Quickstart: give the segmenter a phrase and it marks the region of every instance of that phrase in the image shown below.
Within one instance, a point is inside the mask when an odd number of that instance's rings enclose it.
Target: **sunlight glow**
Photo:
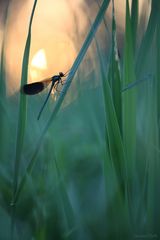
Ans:
[[[31,62],[31,66],[34,67],[41,69],[47,69],[47,64],[46,55],[44,49],[40,49],[33,57]]]
[[[46,72],[48,66],[46,58],[46,54],[44,49],[41,49],[37,51],[35,55],[34,54],[30,64],[30,78],[31,82],[33,81],[37,81],[41,79],[42,77],[42,80],[45,76],[45,72]]]

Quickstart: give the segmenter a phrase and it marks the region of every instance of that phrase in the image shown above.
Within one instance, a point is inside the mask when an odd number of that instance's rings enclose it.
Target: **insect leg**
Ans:
[[[57,92],[57,88],[58,82],[56,82],[53,87]]]
[[[66,79],[64,80],[60,79],[62,80],[60,81],[61,85],[64,85],[66,81]]]
[[[62,91],[58,90],[59,83],[61,82],[57,82],[56,84],[55,82],[54,89],[59,93]]]

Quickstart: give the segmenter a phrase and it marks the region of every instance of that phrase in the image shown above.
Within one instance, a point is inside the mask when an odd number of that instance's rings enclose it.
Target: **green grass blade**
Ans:
[[[26,120],[26,96],[22,94],[21,93],[20,98],[19,114],[18,123],[17,137],[16,148],[15,166],[14,177],[14,194],[16,193],[17,189],[19,173],[20,166],[21,154],[22,153],[24,137]],[[27,83],[28,73],[28,66],[30,49],[31,39],[31,30],[33,18],[37,2],[37,0],[35,0],[34,3],[30,19],[28,34],[25,47],[24,53],[22,66],[21,85],[22,86]],[[15,196],[13,196],[13,206],[15,202],[14,199]]]
[[[145,81],[153,80],[153,75],[152,74],[148,74],[147,76],[139,80],[133,81],[135,82],[130,83],[126,86],[122,88],[122,92],[124,92],[133,88],[139,85],[140,84],[147,82]]]
[[[160,69],[159,65],[160,61],[160,45],[159,47],[160,41],[160,24],[157,24],[157,30],[156,39],[157,53],[157,57],[156,55],[157,59],[156,58],[157,67],[156,65],[157,71],[157,105],[158,117],[157,115],[158,119],[158,122],[160,122]],[[160,22],[160,16],[158,16],[158,22]]]
[[[106,121],[106,149],[107,151],[104,166],[111,166],[114,168],[111,170],[115,171],[119,184],[119,188],[121,196],[123,199],[126,186],[126,182],[125,155],[122,140],[119,123],[117,117],[113,100],[113,88],[111,91],[111,87],[109,83],[109,77],[112,78],[109,71],[108,75],[110,77],[105,76],[107,75],[106,71],[104,68],[103,60],[101,55],[100,53],[100,49],[98,43],[99,42],[96,42],[97,50],[100,62],[100,67],[102,79],[102,83],[104,100],[105,111]],[[104,175],[107,176],[107,168],[104,167]],[[109,159],[110,157],[111,159],[111,165],[108,163]],[[116,58],[115,51],[113,54],[113,58]],[[114,41],[113,46],[115,46],[116,42],[115,43]],[[122,91],[119,88],[120,92]]]
[[[15,217],[15,205],[16,201],[15,201],[18,184],[19,176],[20,165],[22,152],[23,146],[24,137],[26,121],[26,96],[22,94],[21,93],[20,98],[19,110],[18,121],[17,135],[16,146],[16,150],[15,159],[14,170],[13,189],[13,193],[11,205],[12,209],[11,220],[11,236],[13,239],[14,235]],[[29,56],[31,40],[31,31],[32,23],[36,5],[37,4],[37,0],[35,0],[34,3],[30,19],[28,34],[25,47],[23,58],[22,67],[21,82],[21,86],[23,86],[26,82],[27,84],[28,72],[28,68]]]
[[[5,66],[4,61],[4,41],[2,41],[2,47],[1,54],[1,58],[0,62],[1,60],[0,64],[1,62],[0,67],[0,80],[1,86],[0,91],[0,95],[1,103],[4,97],[5,99],[6,97],[6,91],[5,76],[5,71],[4,64]],[[0,104],[2,105],[2,103]]]
[[[111,224],[115,227],[117,219],[122,219],[120,224],[114,228],[114,238],[121,236],[121,237],[125,235],[129,239],[130,231],[130,226],[128,215],[127,191],[127,184],[126,159],[125,154],[120,128],[115,110],[112,96],[112,92],[110,87],[109,80],[106,76],[106,72],[103,68],[103,64],[100,64],[102,68],[101,70],[104,101],[105,110],[106,126],[106,155],[104,159],[104,168],[103,170],[105,179],[106,197],[107,202],[111,201],[107,214],[111,220]],[[111,225],[111,228],[109,226],[108,236],[113,236],[113,230]],[[113,191],[115,195],[113,200]],[[110,190],[114,185],[114,189]],[[114,219],[116,215],[116,220]]]
[[[21,94],[20,97],[19,113],[18,120],[18,127],[17,132],[16,149],[15,159],[14,170],[13,189],[13,193],[11,205],[12,209],[11,220],[11,237],[14,238],[15,215],[15,205],[16,201],[15,200],[18,184],[19,174],[21,157],[23,146],[24,137],[26,120],[26,96]],[[31,36],[31,28],[34,14],[36,5],[37,4],[37,0],[35,0],[34,3],[30,19],[28,34],[25,47],[22,65],[21,85],[21,86],[26,83],[27,83],[28,71],[29,54],[30,50]]]
[[[156,70],[155,79],[156,84],[154,86],[152,83],[152,94],[150,97],[150,102],[149,100],[150,108],[151,113],[147,116],[151,116],[148,120],[148,124],[149,142],[149,146],[155,146],[150,148],[147,153],[148,153],[147,157],[148,157],[148,191],[148,208],[147,210],[149,222],[149,228],[153,231],[157,231],[154,229],[159,229],[158,223],[160,220],[160,208],[157,208],[157,205],[160,200],[160,196],[159,194],[160,192],[159,187],[160,177],[159,173],[160,167],[159,157],[160,139],[160,105],[160,69],[159,65],[160,59],[160,43],[160,14],[158,17],[158,22],[156,30],[155,52],[156,64]]]
[[[109,41],[111,41],[110,35],[110,31],[107,21],[106,17],[104,14],[103,21],[106,31],[108,38]],[[95,0],[95,1],[99,8],[100,8],[100,4],[98,0]]]
[[[51,116],[46,125],[41,135],[35,150],[28,166],[26,170],[26,172],[20,183],[19,189],[18,190],[16,194],[16,200],[23,188],[26,181],[27,175],[30,175],[33,167],[35,163],[37,154],[42,143],[44,137],[47,131],[54,119],[62,103],[70,85],[75,74],[87,51],[94,37],[99,25],[103,19],[103,17],[109,4],[110,0],[104,0],[102,5],[91,28],[77,57],[66,80],[66,83],[58,99]]]
[[[1,145],[0,152],[0,157],[1,161],[5,159],[5,150],[7,142],[6,135],[6,116],[7,103],[6,90],[5,77],[4,60],[4,42],[3,40],[2,44],[0,68],[0,102],[0,136],[0,147]]]
[[[71,202],[69,198],[67,193],[67,189],[65,185],[65,182],[61,179],[63,179],[63,177],[61,173],[60,168],[57,161],[56,156],[55,157],[55,167],[57,183],[58,183],[57,194],[58,195],[57,197],[59,200],[60,207],[62,215],[63,216],[64,216],[63,220],[64,232],[64,238],[66,234],[68,239],[74,239],[72,236],[76,227],[76,223],[74,215],[74,212],[72,207]]]
[[[132,187],[133,182],[130,180],[133,179],[133,178],[135,170],[136,148],[136,90],[137,89],[133,88],[128,91],[123,92],[123,141],[126,155],[127,169],[127,176],[129,176],[128,183],[129,188],[130,190],[128,194],[129,198],[129,205],[132,198],[131,196],[133,189],[133,185]],[[123,69],[124,67],[123,74],[123,85],[127,85],[131,84],[135,82],[135,68],[134,61],[133,42],[131,25],[131,21],[129,9],[129,1],[127,0],[126,3],[126,13],[125,34],[125,41],[124,58]]]
[[[117,33],[115,17],[114,2],[113,0],[112,17],[112,48],[110,61],[109,72],[108,76],[111,87],[113,100],[114,105],[116,114],[120,129],[122,130],[122,102],[121,84],[121,79],[120,66],[118,53],[117,40]]]
[[[0,147],[0,160],[3,161],[3,160],[6,161],[6,156],[8,151],[7,146],[8,148],[8,128],[7,124],[8,116],[8,101],[6,93],[6,75],[5,62],[6,64],[5,57],[5,46],[6,40],[7,24],[7,20],[10,3],[7,3],[6,12],[5,10],[4,19],[4,31],[3,36],[1,49],[0,66]]]
[[[129,91],[125,92],[124,91],[123,100],[123,135],[125,147],[125,149],[128,161],[134,162],[133,161],[135,156],[136,132],[136,121],[135,102],[136,98],[135,94],[135,90],[134,88]],[[129,3],[127,0],[126,5],[126,24],[125,41],[124,66],[123,81],[125,85],[127,85],[134,82],[135,80],[134,64],[133,43],[131,26],[131,22],[129,10]]]
[[[136,63],[136,74],[138,78],[141,74],[143,70],[144,66],[146,62],[149,51],[150,48],[153,40],[155,31],[158,21],[158,17],[160,9],[160,1],[158,0],[153,0],[152,2],[151,11],[148,23],[148,25],[143,38],[141,42],[140,48],[137,56]]]
[[[155,231],[155,227],[159,218],[158,212],[160,212],[158,207],[157,209],[157,204],[159,201],[159,180],[160,182],[159,173],[160,166],[159,161],[159,155],[158,151],[155,150],[160,148],[159,147],[159,133],[158,129],[157,108],[157,103],[156,86],[155,81],[150,83],[150,85],[148,89],[148,98],[149,100],[147,106],[147,116],[148,116],[146,121],[147,127],[146,135],[145,137],[147,144],[146,153],[145,151],[146,157],[145,159],[146,163],[146,169],[145,176],[146,176],[144,188],[147,189],[146,194],[147,198],[146,205],[146,209],[147,219],[146,228],[153,232]],[[145,198],[145,194],[143,198],[144,200]]]
[[[138,9],[139,5],[139,0],[132,0],[131,13],[131,26],[132,30],[133,42],[133,48],[135,53],[136,45],[137,33],[138,21],[138,17],[139,13]]]
[[[103,85],[104,99],[105,105],[106,125],[107,132],[109,144],[110,155],[116,172],[117,178],[121,187],[121,193],[124,198],[124,194],[126,186],[126,170],[125,166],[126,164],[125,160],[125,156],[121,135],[119,125],[117,119],[115,110],[112,97],[111,91],[108,80],[105,75],[105,74],[102,75]]]
[[[72,67],[68,77],[66,81],[66,83],[60,96],[53,111],[52,115],[47,125],[49,126],[51,121],[52,121],[59,109],[61,105],[68,90],[74,76],[85,55],[94,37],[99,25],[103,19],[104,15],[109,4],[110,0],[104,0],[102,5],[101,6],[99,11],[93,24],[94,25],[92,25],[87,37],[86,38],[80,51]]]

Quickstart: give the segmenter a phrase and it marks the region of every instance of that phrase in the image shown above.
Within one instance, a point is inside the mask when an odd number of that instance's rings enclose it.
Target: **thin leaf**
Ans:
[[[18,123],[17,135],[16,150],[15,164],[14,179],[14,190],[12,203],[14,206],[15,202],[15,194],[17,190],[19,173],[20,166],[21,154],[22,153],[24,137],[26,120],[26,97],[23,93],[22,95],[21,93],[20,98],[19,114]],[[34,3],[30,19],[28,34],[25,47],[22,66],[21,87],[22,86],[27,83],[28,73],[28,66],[30,49],[31,37],[31,30],[33,18],[37,2],[37,0],[35,0]]]
[[[41,146],[43,139],[48,129],[51,125],[56,116],[56,115],[60,108],[66,94],[68,90],[74,76],[86,53],[93,39],[98,28],[98,27],[103,19],[103,17],[109,4],[110,0],[104,0],[102,5],[91,28],[88,34],[80,51],[70,71],[69,75],[66,80],[66,84],[65,84],[63,89],[55,106],[51,116],[42,132],[35,150],[26,170],[26,172],[20,183],[18,190],[16,194],[16,200],[23,188],[27,178],[28,173],[29,174],[31,174],[32,169],[35,163],[37,154],[38,154],[40,146]]]
[[[136,61],[136,76],[139,78],[143,70],[143,68],[146,62],[149,51],[150,48],[154,37],[154,35],[158,21],[159,10],[160,10],[159,4],[159,0],[153,0],[152,2],[151,11],[148,23],[148,25],[143,38],[141,42],[140,49],[139,49]]]
[[[131,15],[131,26],[132,30],[133,44],[133,49],[135,53],[136,45],[137,34],[138,22],[138,14],[139,16],[138,12],[139,14],[138,10],[139,4],[139,0],[132,0]]]
[[[111,86],[113,101],[120,129],[121,129],[122,132],[122,102],[121,83],[121,79],[120,66],[118,53],[117,40],[117,33],[115,15],[114,4],[114,0],[112,4],[113,5],[112,12],[112,47],[110,63],[108,77],[109,77],[109,81]]]

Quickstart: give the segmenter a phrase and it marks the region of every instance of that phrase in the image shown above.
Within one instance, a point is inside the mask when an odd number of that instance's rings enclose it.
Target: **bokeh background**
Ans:
[[[160,147],[159,140],[159,122],[160,117],[159,106],[160,93],[159,76],[160,49],[159,44],[160,35],[159,0],[130,1],[120,0],[111,1],[104,16],[101,7],[103,1],[79,0],[38,0],[34,13],[31,31],[31,45],[27,45],[25,55],[24,52],[33,5],[36,1],[31,0],[25,1],[11,0],[13,1],[0,1],[0,42],[1,46],[0,85],[0,224],[0,239],[7,240],[29,239],[44,240],[75,239],[79,240],[116,239],[125,239],[160,238],[159,221],[160,223],[159,158]],[[26,81],[30,83],[52,76],[61,72],[65,72],[72,68],[68,78],[73,80],[64,97],[63,87],[61,93],[51,94],[39,121],[36,119],[48,92],[48,88],[41,93],[34,96],[26,96],[20,93],[20,85]],[[83,59],[80,51],[86,49],[83,44],[88,33],[92,33],[94,21],[98,13],[102,20],[85,54]],[[29,62],[22,63],[29,52]],[[75,64],[79,56],[79,62],[76,69]],[[115,3],[115,16],[113,9]],[[68,86],[66,82],[64,89]]]
[[[54,1],[54,6],[52,0],[47,0],[45,1],[39,0],[35,14],[32,29],[32,40],[30,53],[28,82],[36,81],[55,74],[61,71],[65,72],[71,67],[80,48],[88,32],[89,25],[95,17],[100,5],[101,1],[85,1],[81,0],[71,1],[60,0]],[[5,26],[5,48],[7,69],[7,85],[8,93],[11,94],[18,90],[20,86],[21,70],[24,45],[28,30],[29,18],[33,4],[33,0],[28,0],[24,2],[16,0],[12,1],[1,1],[1,40],[4,33],[3,31]],[[115,0],[115,7],[117,23],[117,30],[119,46],[121,50],[123,46],[123,38],[125,19],[125,1]],[[106,51],[110,46],[110,38],[104,32],[103,26],[101,26],[99,30],[99,41],[101,41],[101,47]],[[141,0],[139,3],[140,13],[143,5],[143,11],[141,17],[145,19],[149,10],[149,4]],[[108,30],[111,34],[111,5],[106,14],[106,21],[108,26]]]

